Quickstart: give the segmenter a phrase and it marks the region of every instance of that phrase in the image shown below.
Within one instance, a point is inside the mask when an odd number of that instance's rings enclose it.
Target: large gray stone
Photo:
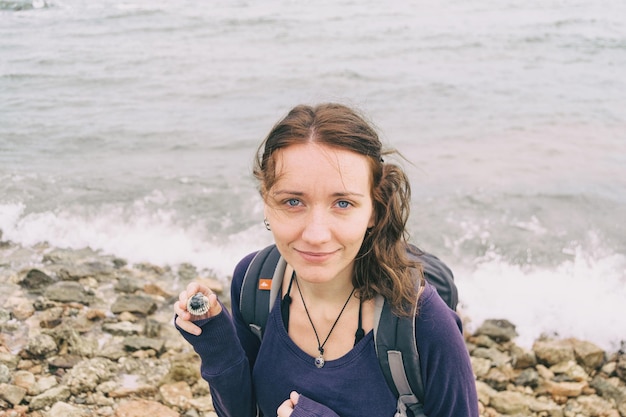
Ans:
[[[44,293],[45,297],[51,300],[66,303],[74,302],[89,305],[93,300],[93,296],[85,290],[83,286],[77,282],[69,281],[60,281],[49,286]]]
[[[111,306],[111,313],[118,314],[124,312],[128,312],[146,315],[152,314],[157,308],[156,302],[151,297],[140,295],[120,295]]]

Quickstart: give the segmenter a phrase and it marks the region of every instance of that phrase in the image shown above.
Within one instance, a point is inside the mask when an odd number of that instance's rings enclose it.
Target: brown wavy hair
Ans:
[[[374,226],[368,230],[355,261],[353,283],[362,299],[369,300],[379,294],[389,301],[394,312],[399,315],[409,315],[414,310],[417,297],[417,279],[423,284],[423,274],[420,266],[407,258],[408,236],[406,226],[410,209],[411,191],[408,179],[402,168],[395,164],[384,162],[382,157],[397,152],[393,150],[384,150],[376,130],[356,111],[342,104],[326,103],[315,106],[298,105],[273,127],[258,149],[254,165],[253,173],[259,182],[259,190],[264,200],[277,179],[274,152],[291,145],[312,142],[357,153],[366,157],[371,168],[371,194],[374,212]]]

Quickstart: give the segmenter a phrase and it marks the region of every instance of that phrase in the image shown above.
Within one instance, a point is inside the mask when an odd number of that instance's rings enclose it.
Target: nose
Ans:
[[[331,238],[331,231],[329,225],[329,220],[325,214],[320,210],[312,210],[307,217],[302,234],[302,239],[308,243],[313,245],[317,245],[328,242]]]

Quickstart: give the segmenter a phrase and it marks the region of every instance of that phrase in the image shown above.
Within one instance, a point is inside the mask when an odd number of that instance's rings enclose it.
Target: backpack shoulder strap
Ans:
[[[375,301],[374,335],[377,354],[382,371],[389,386],[398,399],[396,417],[406,417],[406,408],[410,409],[415,417],[425,416],[423,409],[424,395],[424,387],[422,379],[416,327],[417,310],[409,317],[399,317],[392,313],[390,305],[382,296],[378,295]],[[451,309],[455,310],[458,302],[458,293],[451,270],[438,258],[421,250],[411,244],[407,251],[409,259],[420,263],[426,280],[433,286],[444,301]],[[417,309],[418,299],[414,308]]]
[[[281,286],[286,264],[275,245],[270,245],[257,253],[250,263],[243,278],[239,303],[241,313],[245,323],[249,325],[251,331],[260,339],[262,339],[263,329]]]
[[[415,324],[416,317],[415,313],[410,317],[399,317],[393,314],[389,304],[382,296],[378,295],[375,301],[374,335],[377,354],[382,371],[387,383],[398,400],[395,417],[405,417],[407,408],[411,410],[415,417],[424,416],[423,411],[424,390],[419,359],[419,352],[417,348]]]
[[[451,309],[456,311],[458,300],[458,291],[454,281],[454,277],[452,272],[445,263],[435,256],[429,253],[423,251],[413,245],[409,245],[407,253],[410,260],[420,263],[422,267],[424,277],[430,284],[434,286],[440,296]]]

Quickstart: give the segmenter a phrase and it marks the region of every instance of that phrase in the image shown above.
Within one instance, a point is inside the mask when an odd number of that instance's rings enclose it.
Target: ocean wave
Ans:
[[[0,204],[0,238],[26,246],[34,246],[43,242],[61,248],[79,249],[87,247],[126,259],[132,263],[148,262],[157,265],[177,265],[188,263],[202,269],[209,269],[224,278],[231,273],[237,261],[245,255],[269,243],[269,234],[265,233],[260,222],[241,232],[226,236],[208,233],[206,223],[201,220],[185,221],[175,211],[165,208],[155,209],[146,207],[148,197],[129,206],[113,204],[96,208],[71,208],[29,213],[23,203]]]
[[[572,259],[561,263],[553,268],[513,265],[494,253],[491,259],[485,259],[470,270],[465,266],[459,266],[456,271],[462,308],[472,320],[469,331],[486,319],[495,317],[506,319],[516,324],[519,335],[516,343],[528,347],[541,335],[552,335],[564,338],[572,337],[584,340],[592,340],[604,349],[616,351],[626,336],[626,323],[623,319],[626,315],[626,274],[626,256],[604,248],[593,253],[580,246],[572,248]]]
[[[48,8],[54,6],[53,2],[45,0],[0,0],[0,10],[19,11],[31,10]]]

